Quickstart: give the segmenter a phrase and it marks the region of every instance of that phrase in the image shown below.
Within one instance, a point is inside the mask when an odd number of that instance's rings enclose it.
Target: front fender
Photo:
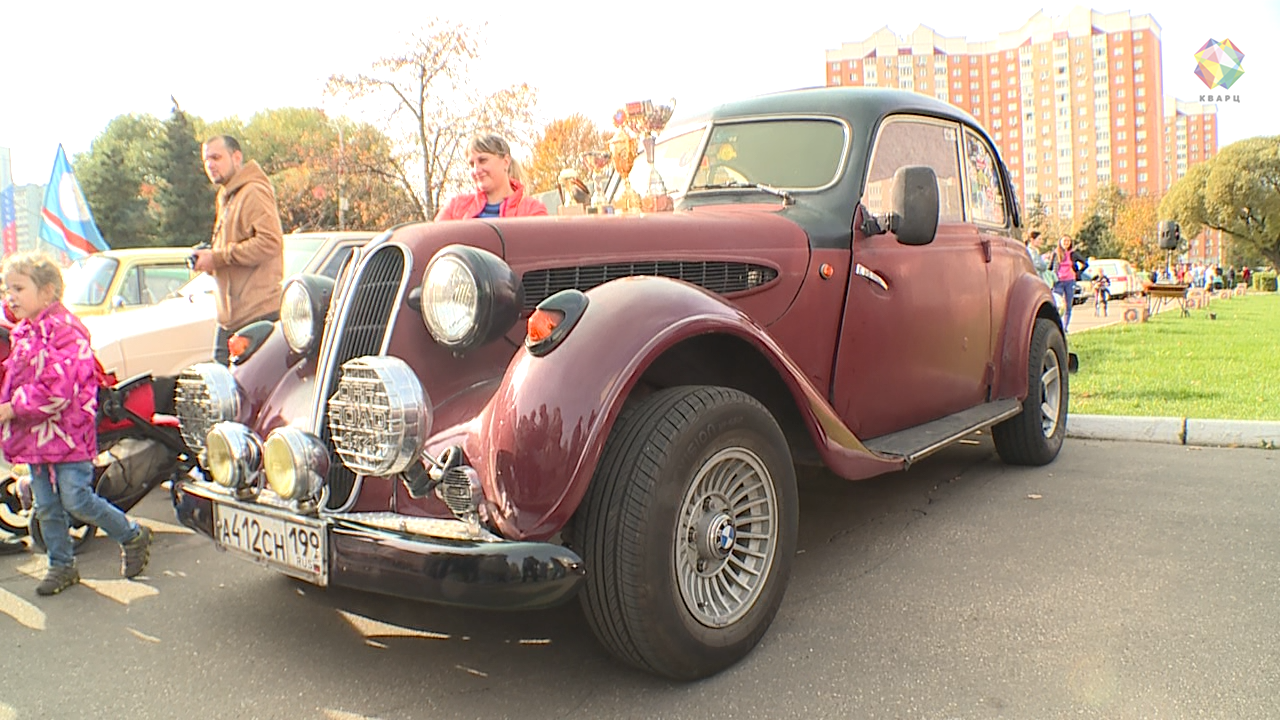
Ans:
[[[499,531],[510,539],[548,539],[570,519],[585,493],[609,433],[628,396],[645,370],[669,348],[693,336],[715,333],[732,335],[752,345],[771,363],[788,389],[818,448],[832,469],[847,477],[866,477],[901,467],[901,460],[876,456],[851,433],[803,373],[766,332],[741,311],[715,295],[690,284],[659,277],[630,277],[603,284],[588,293],[589,304],[581,319],[560,345],[546,355],[538,358],[521,349],[516,354],[466,448],[468,456],[480,458],[481,481]]]

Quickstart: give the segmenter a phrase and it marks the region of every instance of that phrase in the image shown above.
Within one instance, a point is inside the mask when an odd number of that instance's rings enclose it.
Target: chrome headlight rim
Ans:
[[[199,453],[204,451],[206,438],[213,426],[220,422],[236,420],[240,411],[240,399],[238,386],[229,368],[214,361],[191,365],[180,374],[175,384],[175,413],[180,419],[180,430],[184,440],[193,451]]]
[[[346,467],[358,475],[381,477],[397,475],[419,460],[433,421],[430,401],[411,367],[401,359],[388,356],[363,356],[344,362],[336,391],[328,403],[328,423],[333,446]]]
[[[207,450],[205,466],[211,480],[217,484],[234,491],[248,490],[256,484],[262,469],[263,450],[261,441],[252,430],[243,424],[224,421],[215,424],[210,430],[206,439]]]
[[[329,451],[320,438],[297,427],[284,427],[273,430],[263,443],[264,469],[267,484],[279,497],[301,503],[313,502],[318,500],[323,491],[330,467]]]
[[[465,245],[454,244],[444,247],[433,256],[424,271],[420,289],[420,310],[426,328],[438,344],[458,353],[486,344],[505,333],[518,319],[524,303],[523,287],[515,273],[503,259],[489,251]],[[453,329],[443,316],[446,310],[456,310],[458,305],[470,303],[465,326]]]
[[[281,297],[280,316],[281,329],[290,350],[296,354],[303,355],[318,350],[334,286],[333,279],[317,275],[300,275],[289,279],[285,284]]]

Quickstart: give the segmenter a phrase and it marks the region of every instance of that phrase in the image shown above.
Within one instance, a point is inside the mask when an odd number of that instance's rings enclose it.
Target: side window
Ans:
[[[132,306],[141,304],[141,292],[142,268],[138,267],[132,267],[127,273],[122,280],[116,295],[126,306]]]
[[[170,265],[145,267],[142,271],[142,302],[146,304],[152,304],[164,299],[184,284],[191,277],[191,271],[184,266]]]
[[[940,222],[963,222],[963,212],[957,131],[955,124],[920,118],[891,118],[883,124],[877,137],[862,203],[869,212],[879,215],[886,214],[891,206],[891,196],[894,173],[901,167],[922,165],[933,168],[939,186]]]
[[[967,189],[966,198],[970,216],[973,221],[1002,227],[1006,225],[1006,211],[998,167],[994,155],[984,141],[977,134],[966,128],[964,132],[965,136],[965,158],[967,178]]]

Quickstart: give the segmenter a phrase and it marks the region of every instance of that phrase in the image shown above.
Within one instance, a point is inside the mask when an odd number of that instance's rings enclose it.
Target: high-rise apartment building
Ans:
[[[1216,105],[1181,101],[1166,96],[1164,103],[1164,185],[1166,189],[1186,174],[1189,167],[1207,160],[1217,153],[1217,140]],[[1187,255],[1190,262],[1213,262],[1222,260],[1221,233],[1214,231],[1206,231],[1194,238],[1189,238]]]
[[[826,51],[826,84],[901,88],[931,95],[967,110],[990,131],[1020,191],[1024,207],[1042,205],[1046,211],[1068,219],[1084,213],[1100,189],[1113,184],[1129,195],[1161,195],[1167,188],[1165,110],[1162,81],[1160,27],[1152,17],[1121,12],[1104,14],[1078,7],[1063,17],[1049,17],[1040,11],[1018,29],[999,34],[995,40],[980,42],[942,36],[923,25],[902,39],[886,27],[866,39]],[[1216,152],[1216,133],[1209,144],[1198,125],[1199,159]]]

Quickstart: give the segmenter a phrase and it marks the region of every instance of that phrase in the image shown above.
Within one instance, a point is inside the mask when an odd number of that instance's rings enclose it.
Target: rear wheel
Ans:
[[[655,393],[627,410],[616,424],[576,520],[575,535],[587,568],[587,584],[581,596],[586,615],[597,637],[615,656],[639,668],[679,680],[691,680],[714,674],[744,657],[764,635],[780,605],[788,581],[796,543],[798,508],[794,468],[786,441],[774,418],[754,399],[740,391],[719,387],[677,387]]]
[[[992,436],[997,452],[1005,463],[1020,465],[1043,465],[1052,461],[1060,451],[1065,435],[1069,395],[1066,344],[1058,326],[1052,320],[1036,319],[1030,348],[1028,374],[1028,391],[1020,414],[993,427]]]
[[[22,504],[18,489],[18,478],[10,475],[0,481],[0,529],[16,537],[26,536],[28,532],[29,515],[23,512]]]

